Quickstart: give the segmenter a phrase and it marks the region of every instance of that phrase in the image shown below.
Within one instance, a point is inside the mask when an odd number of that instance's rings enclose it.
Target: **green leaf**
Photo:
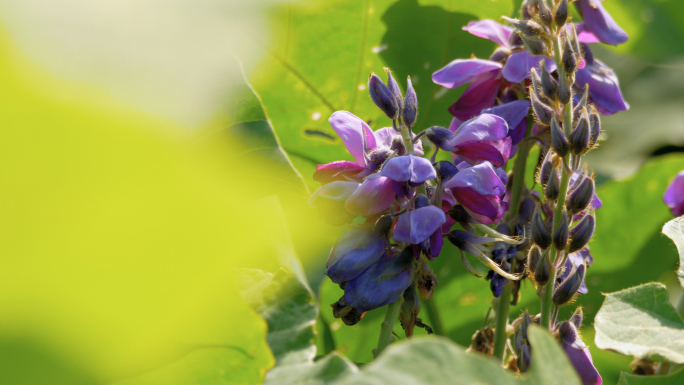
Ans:
[[[677,273],[681,285],[684,289],[684,217],[680,217],[667,222],[663,228],[663,233],[673,240],[676,246],[679,253],[679,267]]]
[[[668,292],[664,285],[657,283],[651,283],[607,295],[603,306],[595,318],[596,337],[595,341],[598,348],[612,350],[627,355],[654,361],[664,361],[676,363],[684,363],[684,323],[668,300]]]
[[[417,338],[405,343],[394,344],[371,364],[364,366],[358,374],[343,379],[339,384],[404,384],[411,385],[428,384],[432,385],[461,383],[466,384],[495,384],[499,385],[516,384],[580,384],[577,374],[557,342],[549,334],[538,327],[531,327],[530,334],[533,354],[532,363],[529,373],[520,378],[505,370],[494,361],[478,353],[466,353],[465,349],[444,338],[437,337]],[[535,362],[535,357],[542,358]]]
[[[347,110],[370,122],[375,130],[391,123],[370,100],[366,86],[370,72],[382,74],[384,67],[389,67],[404,89],[406,76],[410,74],[419,99],[419,118],[415,132],[433,125],[448,126],[451,118],[446,109],[456,101],[461,90],[447,90],[431,82],[431,74],[453,59],[467,57],[473,54],[485,58],[491,54],[495,44],[461,30],[469,21],[484,18],[496,19],[511,12],[512,3],[508,0],[410,1],[335,0],[324,2],[307,1],[284,5],[273,10],[271,21],[272,36],[266,59],[248,75],[261,98],[285,151],[291,156],[298,170],[307,178],[312,175],[316,164],[351,158],[326,120],[336,110]]]
[[[314,324],[318,313],[311,289],[295,275],[282,269],[273,274],[256,271],[247,271],[242,286],[247,288],[243,294],[265,319],[268,325],[268,343],[276,359],[275,367],[267,373],[264,384],[323,384],[355,372],[357,368],[353,363],[335,353],[314,362],[316,353]]]
[[[618,385],[678,385],[684,383],[684,369],[669,375],[644,376],[634,375],[626,372],[622,372],[619,380]]]

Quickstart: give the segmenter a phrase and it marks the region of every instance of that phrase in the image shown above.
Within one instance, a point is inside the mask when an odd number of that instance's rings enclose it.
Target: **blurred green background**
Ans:
[[[187,345],[220,344],[242,333],[250,336],[230,346],[253,349],[265,334],[263,322],[236,299],[235,289],[228,281],[230,267],[254,267],[274,271],[284,256],[298,256],[321,305],[317,342],[321,350],[328,329],[337,349],[355,362],[369,363],[383,314],[370,311],[361,323],[349,328],[333,318],[328,306],[342,295],[321,273],[331,245],[343,230],[328,226],[308,210],[305,198],[318,186],[310,179],[316,165],[348,157],[326,120],[335,110],[349,110],[378,128],[390,123],[370,102],[365,85],[368,74],[389,66],[400,81],[410,74],[421,104],[417,129],[450,123],[448,108],[464,89],[445,90],[431,82],[430,74],[455,58],[488,57],[495,45],[460,30],[468,21],[513,14],[518,0],[292,1],[148,0],[115,2],[10,0],[0,2],[2,79],[0,98],[3,124],[2,239],[3,278],[0,356],[0,383],[16,383],[26,371],[46,374],[24,383],[59,383],[107,383],[162,371],[168,366],[181,373],[196,373],[205,351],[188,350]],[[671,286],[673,303],[681,293],[674,277],[677,255],[673,244],[659,232],[670,216],[661,199],[665,186],[684,165],[684,6],[676,0],[607,0],[604,5],[631,38],[621,47],[592,47],[596,56],[615,69],[631,110],[603,118],[606,140],[587,160],[598,175],[604,207],[598,211],[598,231],[591,245],[596,262],[588,272],[589,293],[578,300],[587,315],[583,334],[606,384],[616,383],[620,370],[627,370],[630,358],[593,348],[592,320],[603,299],[602,294],[657,279]],[[454,249],[449,246],[436,262],[440,284],[434,294],[449,338],[466,346],[474,330],[480,327],[492,298],[487,283],[465,272]],[[273,361],[263,346],[251,354],[254,371],[243,376],[218,376],[226,383],[247,383],[260,377]],[[528,287],[514,313],[539,308],[533,291]],[[209,359],[235,368],[233,356]],[[260,212],[244,208],[242,202],[257,202]],[[205,302],[208,293],[229,293]],[[278,202],[257,201],[275,193]]]

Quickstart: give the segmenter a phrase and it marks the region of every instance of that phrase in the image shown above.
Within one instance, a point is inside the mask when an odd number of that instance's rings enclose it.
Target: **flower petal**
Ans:
[[[459,98],[456,103],[449,108],[450,113],[461,120],[466,120],[478,115],[482,110],[493,106],[497,95],[501,85],[501,80],[498,76],[491,78],[486,78],[475,82],[470,85]]]
[[[444,187],[452,190],[457,200],[458,198],[455,191],[461,188],[471,188],[480,195],[488,195],[503,196],[505,193],[505,186],[490,163],[484,161],[483,163],[463,169],[453,177],[444,183]]]
[[[506,121],[508,128],[512,129],[522,122],[528,114],[531,103],[527,100],[517,100],[505,104],[483,110],[482,113],[492,114],[502,118]]]
[[[577,34],[578,34],[578,38],[579,42],[584,43],[600,43],[599,38],[592,32],[587,29],[584,23],[579,23],[575,25]],[[569,24],[566,26],[568,27],[571,25]]]
[[[384,127],[372,133],[375,138],[376,148],[381,147],[390,147],[393,140],[397,137],[401,138],[401,134],[397,132],[391,127]],[[424,154],[422,145],[422,141],[419,141],[414,144],[414,153],[417,155],[422,155]]]
[[[363,167],[359,166],[357,162],[353,161],[337,161],[326,164],[321,164],[316,166],[316,170],[313,176],[313,180],[323,183],[329,183],[336,180],[341,181],[347,181],[349,177],[353,179],[356,174],[363,170]]]
[[[464,30],[476,36],[490,40],[504,47],[508,47],[508,41],[513,29],[507,26],[505,26],[491,19],[484,19],[486,20],[473,21],[469,22],[467,26],[462,28]]]
[[[544,58],[546,67],[549,72],[553,72],[556,68],[555,62],[551,59],[545,57],[541,55],[532,55],[527,51],[522,51],[511,55],[506,62],[502,72],[504,78],[511,82],[519,83],[528,77],[531,69],[536,68],[539,72],[540,66],[540,61]]]
[[[366,142],[368,149],[373,149],[376,147],[375,138],[372,131],[366,122],[349,112],[345,111],[335,111],[328,120],[335,131],[342,140],[346,148],[355,159],[360,166],[365,167],[367,163],[365,157],[365,153],[363,143],[363,135],[365,134],[366,138]]]
[[[579,89],[584,90],[586,84],[589,84],[590,98],[594,103],[597,109],[600,113],[608,115],[629,109],[629,105],[623,98],[619,85],[618,79],[613,70],[608,67],[600,61],[595,59],[583,69],[576,71],[576,85]]]
[[[487,79],[495,77],[500,71],[502,67],[500,63],[488,60],[472,58],[473,59],[457,59],[451,62],[441,69],[433,73],[432,78],[433,82],[448,88],[454,88],[483,79]]]
[[[578,350],[567,344],[563,343],[563,349],[571,362],[582,381],[583,385],[602,385],[602,378],[595,367],[588,347],[581,350]]]
[[[422,183],[429,179],[433,179],[437,176],[434,168],[429,160],[421,157],[409,155],[392,158],[386,162],[380,174],[380,175],[391,179],[396,182],[401,182]]]
[[[357,277],[349,282],[345,285],[344,302],[362,312],[370,310],[386,305],[395,301],[409,286],[413,277],[410,256],[402,253],[398,255],[392,256],[386,254]]]
[[[310,206],[315,207],[319,199],[327,199],[339,201],[343,201],[347,199],[358,189],[361,184],[357,182],[343,181],[334,181],[321,187],[314,192],[308,201]]]
[[[418,244],[426,240],[446,222],[446,216],[442,210],[434,206],[428,206],[410,211],[400,216],[394,231],[393,237],[395,241],[404,242],[411,244]]]
[[[393,186],[393,181],[388,178],[382,177],[365,180],[345,202],[345,207],[349,212],[360,215],[372,215],[380,213],[384,211],[391,206],[395,198],[395,194]]]
[[[448,143],[454,146],[458,146],[464,143],[475,141],[492,140],[499,140],[505,138],[508,133],[508,125],[504,119],[495,115],[485,113],[478,116],[465,122],[456,130],[455,135]]]
[[[668,186],[664,194],[663,199],[665,203],[673,212],[676,208],[684,203],[684,170],[679,172]],[[678,217],[680,214],[675,213]]]
[[[511,151],[511,138],[505,138],[497,141],[477,141],[463,143],[457,147],[456,152],[459,157],[471,164],[476,164],[482,161],[486,161],[491,163],[496,167],[502,167],[507,160],[509,159]]]
[[[340,283],[348,281],[355,278],[381,257],[385,251],[385,241],[382,236],[373,232],[368,229],[353,229],[339,238],[332,249],[326,264],[327,269],[326,273],[334,283]]]
[[[579,0],[576,4],[582,13],[585,28],[590,31],[604,44],[616,45],[624,43],[628,40],[628,35],[614,20],[610,14],[604,8],[600,1],[596,0]]]

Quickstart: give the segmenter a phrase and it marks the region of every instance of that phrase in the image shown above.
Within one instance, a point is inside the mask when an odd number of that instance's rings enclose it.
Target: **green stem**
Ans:
[[[399,123],[401,128],[401,132],[407,152],[412,155],[414,154],[414,148],[412,140],[411,133],[410,129],[406,126],[403,123],[401,119],[399,119]]]
[[[529,119],[523,141],[520,142],[514,165],[513,174],[513,179],[511,191],[511,196],[509,214],[510,219],[516,218],[518,214],[526,170],[527,160],[532,143],[526,139],[530,137],[534,123],[533,119]]]
[[[436,307],[434,299],[423,301],[426,310],[431,323],[432,331],[433,329],[434,334],[442,336],[446,336],[446,332],[442,323],[438,308]]]
[[[504,355],[506,347],[508,318],[509,318],[510,299],[512,288],[512,282],[508,281],[504,285],[501,295],[493,301],[493,306],[495,309],[495,325],[494,346],[494,350],[493,354],[498,360],[503,362]]]
[[[378,345],[374,352],[374,356],[378,357],[382,352],[391,342],[393,329],[398,315],[404,300],[402,295],[400,295],[397,301],[387,306],[385,317],[382,323]]]

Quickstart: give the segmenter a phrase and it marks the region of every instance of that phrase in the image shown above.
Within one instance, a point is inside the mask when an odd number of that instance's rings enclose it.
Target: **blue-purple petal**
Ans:
[[[433,73],[432,78],[433,82],[448,88],[456,88],[466,84],[495,77],[498,75],[502,67],[501,63],[482,59],[470,58],[472,59],[457,59],[451,62],[441,69]]]
[[[411,155],[393,157],[386,162],[380,174],[380,175],[388,178],[396,182],[410,182],[414,184],[424,183],[427,180],[436,178],[436,172],[430,161],[427,159]]]
[[[385,251],[385,241],[381,235],[373,232],[368,229],[354,229],[341,236],[332,249],[326,265],[327,269],[326,273],[334,283],[340,283],[348,281],[355,278],[381,257]]]
[[[665,191],[663,198],[665,203],[670,209],[674,216],[679,216],[684,215],[684,170],[678,173],[673,180],[669,185]]]
[[[346,304],[354,307],[360,312],[371,310],[392,303],[397,300],[409,286],[412,280],[412,276],[411,261],[403,261],[403,253],[398,255],[392,256],[385,254],[376,262],[354,279],[348,282],[345,287],[344,300]]]
[[[620,89],[618,79],[613,70],[598,60],[594,60],[584,68],[576,72],[576,86],[583,91],[585,86],[588,83],[590,92],[590,98],[593,102],[600,113],[608,115],[629,109],[629,105],[624,99]]]
[[[464,30],[476,36],[490,40],[503,47],[508,47],[508,41],[510,36],[513,31],[512,27],[505,26],[491,19],[486,19],[484,20],[472,21],[468,23],[468,25],[462,28]]]
[[[446,216],[442,210],[434,206],[427,206],[407,212],[399,217],[393,235],[394,241],[403,242],[411,244],[418,244],[426,240],[446,222]]]
[[[512,54],[507,60],[502,72],[504,78],[511,82],[519,83],[528,77],[531,69],[536,68],[538,72],[540,68],[540,61],[545,60],[546,67],[549,72],[553,72],[556,68],[555,62],[551,59],[545,57],[541,55],[532,55],[527,51],[523,51]]]
[[[612,45],[618,45],[624,43],[628,40],[628,35],[615,21],[598,0],[579,0],[576,4],[581,10],[584,22],[584,26],[587,30],[592,32],[602,43]]]

